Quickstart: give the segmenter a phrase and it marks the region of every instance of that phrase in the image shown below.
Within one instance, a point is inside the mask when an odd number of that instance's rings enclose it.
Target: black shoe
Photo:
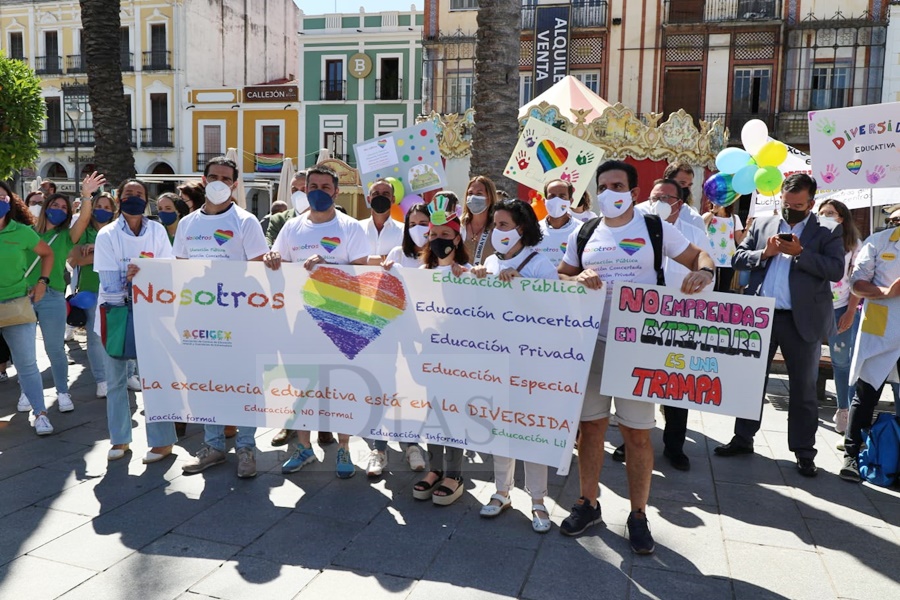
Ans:
[[[717,446],[714,450],[714,455],[726,457],[744,454],[753,454],[753,446],[741,443],[735,438],[733,438],[729,443]]]
[[[844,459],[843,465],[839,473],[840,478],[850,482],[859,483],[861,479],[859,471],[857,459],[849,456],[845,456]]]
[[[591,506],[590,502],[582,496],[575,504],[572,509],[571,514],[560,524],[560,531],[563,535],[574,536],[580,534],[590,527],[596,524],[603,524],[599,502],[596,507]]]
[[[815,477],[817,474],[817,468],[812,458],[797,458],[797,467],[798,471],[802,476],[807,477]]]
[[[643,555],[652,554],[655,548],[655,544],[648,526],[648,522],[645,514],[640,511],[632,511],[627,520],[627,528],[631,545],[633,552]],[[640,513],[640,517],[636,516]]]
[[[626,453],[625,446],[626,445],[622,444],[613,451],[612,455],[612,459],[618,462],[624,463],[626,459]]]
[[[687,455],[682,452],[671,451],[666,448],[663,453],[663,455],[676,470],[685,471],[690,471],[690,461]]]

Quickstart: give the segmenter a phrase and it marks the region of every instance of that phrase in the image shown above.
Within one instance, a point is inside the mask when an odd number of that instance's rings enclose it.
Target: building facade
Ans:
[[[421,112],[422,66],[422,30],[423,14],[419,12],[385,12],[368,14],[361,9],[359,13],[311,15],[301,13],[299,35],[300,122],[302,126],[299,137],[299,164],[308,166],[315,163],[321,149],[327,149],[332,156],[355,166],[352,148],[354,144],[412,125]]]

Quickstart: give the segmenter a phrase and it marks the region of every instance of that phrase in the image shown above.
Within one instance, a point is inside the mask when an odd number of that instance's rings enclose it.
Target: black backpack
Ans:
[[[658,215],[652,214],[644,214],[645,223],[648,230],[654,255],[654,269],[657,275],[657,285],[665,286],[665,278],[662,266],[662,221]],[[583,269],[582,259],[582,255],[587,244],[592,235],[601,221],[603,217],[596,217],[585,222],[579,231],[576,241],[576,248],[579,261],[579,267]]]

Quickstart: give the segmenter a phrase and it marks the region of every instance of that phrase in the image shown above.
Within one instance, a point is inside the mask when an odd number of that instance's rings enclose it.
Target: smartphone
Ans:
[[[793,238],[793,235],[789,233],[780,233],[779,235],[778,233],[778,238],[784,241],[790,242]]]

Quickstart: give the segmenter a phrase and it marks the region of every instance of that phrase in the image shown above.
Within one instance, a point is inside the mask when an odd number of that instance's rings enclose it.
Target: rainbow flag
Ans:
[[[273,173],[278,173],[281,171],[284,159],[283,155],[279,154],[272,154],[268,155],[264,154],[256,154],[256,172]]]

